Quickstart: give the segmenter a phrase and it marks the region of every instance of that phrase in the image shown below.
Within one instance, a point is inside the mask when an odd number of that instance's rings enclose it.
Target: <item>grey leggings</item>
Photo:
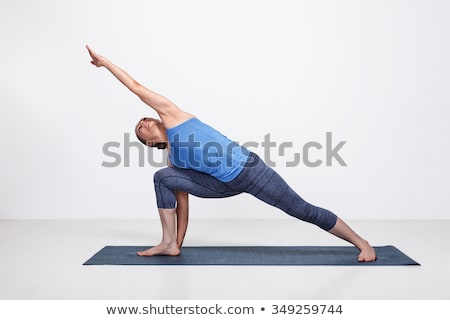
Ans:
[[[239,175],[231,182],[222,182],[207,174],[187,169],[181,169],[173,167],[161,169],[154,174],[154,182],[158,208],[176,208],[176,203],[175,190],[184,191],[195,196],[203,198],[223,198],[233,196],[242,193],[248,193],[263,201],[280,209],[292,216],[297,218],[314,224],[327,231],[334,227],[337,220],[337,216],[328,210],[312,205],[302,199],[297,193],[293,191],[283,179],[271,168],[266,165],[255,153],[250,153],[247,163]]]

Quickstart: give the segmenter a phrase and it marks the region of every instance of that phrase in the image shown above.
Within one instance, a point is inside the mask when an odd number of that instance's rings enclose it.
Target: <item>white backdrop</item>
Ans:
[[[0,38],[1,42],[0,77],[1,138],[0,176],[1,186],[0,219],[83,218],[157,218],[152,176],[158,168],[139,165],[139,148],[131,146],[129,167],[124,164],[124,133],[134,142],[133,127],[140,117],[155,114],[123,87],[105,70],[91,66],[84,45],[88,44],[128,71],[142,83],[168,97],[178,105],[214,126],[234,140],[261,142],[268,132],[275,143],[293,142],[283,157],[272,147],[270,156],[278,171],[306,200],[334,211],[346,219],[383,219],[450,218],[449,192],[450,82],[450,1],[356,1],[238,0],[216,1],[115,0],[51,1],[14,0],[0,2]],[[280,218],[283,214],[245,195],[234,198],[217,200],[192,199],[191,218]],[[339,153],[348,166],[342,166],[334,160],[331,166],[309,167],[302,162],[293,168],[285,165],[307,142],[318,142],[324,146],[322,150],[310,149],[310,161],[325,160],[326,131],[332,133],[334,145],[346,140]],[[102,150],[107,142],[121,143],[118,149],[110,148],[122,158],[120,164],[110,169],[101,163],[114,160]],[[262,147],[253,149],[263,157],[265,152]]]

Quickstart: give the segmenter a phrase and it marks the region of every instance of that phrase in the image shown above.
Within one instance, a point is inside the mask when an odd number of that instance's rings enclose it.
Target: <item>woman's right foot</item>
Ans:
[[[150,248],[146,250],[137,252],[138,257],[139,256],[151,256],[162,255],[173,256],[177,256],[180,254],[180,250],[176,242],[172,242],[168,243],[162,243],[154,247]]]

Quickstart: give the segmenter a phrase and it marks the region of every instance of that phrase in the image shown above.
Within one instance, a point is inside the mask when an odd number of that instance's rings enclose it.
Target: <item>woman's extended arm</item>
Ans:
[[[189,209],[188,196],[187,192],[180,191],[176,191],[177,209],[176,207],[177,227],[177,243],[179,248],[181,248],[183,243],[187,228],[188,222]]]
[[[143,86],[134,79],[126,72],[114,64],[106,58],[96,53],[88,45],[86,47],[92,59],[91,63],[98,67],[104,67],[108,70],[123,84],[131,91],[135,94],[145,103],[156,111],[162,119],[165,117],[172,116],[180,110],[171,101]]]

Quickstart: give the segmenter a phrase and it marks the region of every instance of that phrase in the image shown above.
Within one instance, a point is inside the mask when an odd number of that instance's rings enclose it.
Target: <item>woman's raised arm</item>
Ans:
[[[139,97],[142,101],[155,110],[164,122],[164,118],[169,118],[181,111],[176,106],[176,105],[166,98],[157,93],[156,93],[140,84],[126,72],[104,57],[95,52],[87,45],[86,47],[92,60],[91,63],[97,67],[104,67],[108,70],[123,84],[131,91]]]

